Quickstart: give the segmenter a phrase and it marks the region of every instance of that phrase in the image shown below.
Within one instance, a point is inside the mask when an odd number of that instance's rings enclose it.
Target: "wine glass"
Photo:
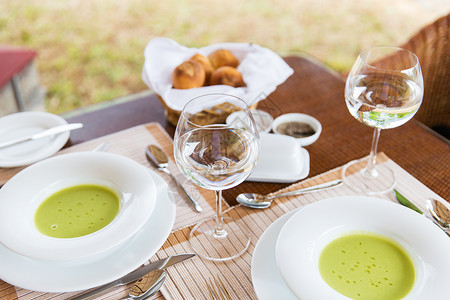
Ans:
[[[343,170],[344,181],[355,191],[371,195],[387,192],[395,186],[396,180],[394,172],[388,166],[377,164],[377,148],[381,130],[397,127],[405,123],[413,117],[421,105],[423,96],[423,80],[421,68],[417,56],[408,50],[395,47],[381,46],[376,46],[364,50],[357,58],[347,78],[345,90],[345,96],[347,107],[353,117],[365,125],[375,128],[369,158],[363,159],[364,163],[360,164],[361,160],[348,163]]]
[[[174,136],[174,156],[178,167],[186,178],[195,184],[203,188],[216,191],[216,215],[197,224],[191,231],[189,241],[195,252],[202,257],[210,260],[221,261],[232,259],[244,253],[250,243],[250,234],[239,221],[228,218],[222,217],[222,190],[236,186],[245,180],[250,174],[254,168],[259,154],[259,137],[253,117],[246,103],[238,97],[224,94],[208,94],[194,98],[187,103],[181,113]],[[224,124],[223,112],[238,110],[243,112],[241,117],[235,119],[229,124]]]

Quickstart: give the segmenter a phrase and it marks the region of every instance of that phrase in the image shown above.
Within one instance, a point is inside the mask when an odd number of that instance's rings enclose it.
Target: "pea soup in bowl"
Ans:
[[[34,223],[39,232],[45,235],[56,238],[76,238],[92,234],[106,227],[115,220],[120,213],[125,199],[119,189],[108,182],[95,179],[78,178],[79,179],[68,181],[63,181],[64,185],[58,188],[53,192],[46,191],[46,194],[50,194],[39,206],[36,210],[34,216]]]
[[[276,260],[281,276],[291,291],[299,298],[304,300],[325,299],[387,299],[438,299],[450,290],[445,278],[450,266],[448,255],[450,251],[450,241],[444,232],[426,218],[407,208],[393,202],[383,199],[358,196],[347,196],[324,199],[305,206],[288,219],[279,234],[276,245]]]
[[[95,152],[82,152],[59,155],[45,160],[28,167],[16,175],[0,189],[0,243],[9,249],[24,256],[45,260],[69,260],[99,255],[127,241],[144,225],[151,216],[156,202],[156,187],[152,177],[145,167],[130,159],[116,154]]]
[[[344,228],[337,228],[331,232],[327,233],[328,237],[324,237],[323,245],[318,246],[322,249],[316,252],[315,257],[318,269],[323,280],[326,284],[337,292],[351,299],[375,300],[380,299],[402,299],[411,294],[415,286],[417,287],[423,278],[423,266],[419,256],[411,249],[393,238],[389,237],[389,233],[382,234],[364,230],[348,230]]]

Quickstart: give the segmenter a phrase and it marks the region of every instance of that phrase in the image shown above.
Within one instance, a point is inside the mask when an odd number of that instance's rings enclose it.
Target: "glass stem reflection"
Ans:
[[[368,163],[365,170],[364,171],[365,175],[369,177],[377,177],[378,173],[375,167],[376,164],[377,152],[378,143],[381,131],[381,129],[379,128],[375,128],[373,135],[372,144],[369,157]]]
[[[215,191],[216,201],[216,222],[214,230],[214,234],[217,238],[218,237],[226,236],[227,232],[224,230],[223,226],[222,207],[222,190],[217,190]]]

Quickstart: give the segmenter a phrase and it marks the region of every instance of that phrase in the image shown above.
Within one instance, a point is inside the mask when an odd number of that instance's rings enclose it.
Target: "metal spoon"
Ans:
[[[164,270],[154,270],[139,280],[132,288],[128,296],[122,300],[142,300],[152,296],[157,292],[158,292],[161,287],[164,283],[168,273]]]
[[[413,210],[429,219],[449,236],[450,236],[450,210],[442,201],[434,199],[427,199],[426,203],[426,207],[429,214],[423,212],[416,206],[412,203],[396,190],[394,188],[394,195],[400,204]]]
[[[168,158],[166,153],[162,149],[155,145],[148,145],[145,151],[146,157],[150,164],[157,168],[159,170],[164,172],[169,175],[179,188],[187,197],[193,205],[197,212],[202,212],[202,209],[198,202],[189,195],[186,191],[178,182],[174,176],[173,176],[168,168]]]
[[[450,209],[448,208],[448,204],[442,202],[442,201],[434,199],[427,199],[426,204],[427,211],[428,211],[431,216],[432,220],[440,226],[446,233],[450,235],[448,231],[446,230],[450,229]]]
[[[344,181],[340,179],[309,187],[293,191],[275,195],[271,196],[259,195],[260,194],[249,193],[239,194],[236,199],[240,203],[246,206],[253,208],[258,208],[260,209],[269,207],[275,198],[290,196],[296,195],[313,192],[330,188],[340,186]]]

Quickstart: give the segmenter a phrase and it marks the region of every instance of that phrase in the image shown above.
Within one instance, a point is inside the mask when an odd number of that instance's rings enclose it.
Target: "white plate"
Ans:
[[[8,181],[0,190],[0,243],[11,250],[28,257],[49,260],[63,260],[80,258],[106,251],[120,244],[137,232],[145,223],[152,213],[156,200],[156,188],[152,178],[143,166],[133,160],[120,155],[103,152],[80,152],[55,156],[36,163],[21,171]],[[61,189],[80,184],[97,184],[110,187],[120,193],[121,205],[119,213],[111,223],[96,232],[84,236],[73,238],[55,238],[47,236],[39,232],[34,223],[34,216],[37,209],[44,200]]]
[[[294,214],[283,227],[278,237],[276,248],[276,257],[278,266],[283,279],[294,294],[303,300],[318,299],[350,299],[337,292],[325,283],[318,270],[318,262],[321,251],[330,242],[337,237],[353,231],[363,231],[378,233],[394,240],[404,247],[411,256],[415,267],[416,278],[412,291],[403,299],[443,299],[444,295],[450,295],[450,286],[448,282],[448,270],[450,270],[450,240],[447,235],[428,219],[407,208],[386,200],[375,198],[352,196],[322,200],[306,206]]]
[[[114,249],[109,253],[93,258],[64,261],[46,261],[28,258],[17,254],[0,245],[0,278],[13,285],[31,290],[46,292],[65,292],[83,290],[105,284],[123,276],[139,267],[155,254],[164,243],[171,231],[174,223],[176,208],[174,199],[170,197],[167,184],[156,174],[152,171],[148,170],[156,184],[157,190],[157,200],[153,215],[134,236],[125,243]]]
[[[295,138],[283,135],[267,134],[261,134],[260,136],[261,148],[260,154],[255,168],[251,175],[247,178],[247,181],[268,182],[289,183],[294,182],[307,177],[309,173],[310,159],[308,151],[299,145]]]
[[[251,268],[252,276],[252,281],[258,300],[270,300],[274,299],[293,300],[298,300],[285,283],[278,269],[276,258],[276,244],[278,236],[282,228],[287,221],[299,208],[287,213],[279,218],[270,225],[260,237],[253,253]]]
[[[0,167],[12,167],[25,166],[48,157],[54,154],[63,147],[69,138],[70,134],[68,131],[54,136],[45,137],[37,140],[25,142],[8,147],[0,149]],[[61,117],[54,114],[43,112],[22,112],[5,116],[0,119],[0,142],[8,141],[12,139],[37,133],[55,126],[63,125],[68,123]]]

